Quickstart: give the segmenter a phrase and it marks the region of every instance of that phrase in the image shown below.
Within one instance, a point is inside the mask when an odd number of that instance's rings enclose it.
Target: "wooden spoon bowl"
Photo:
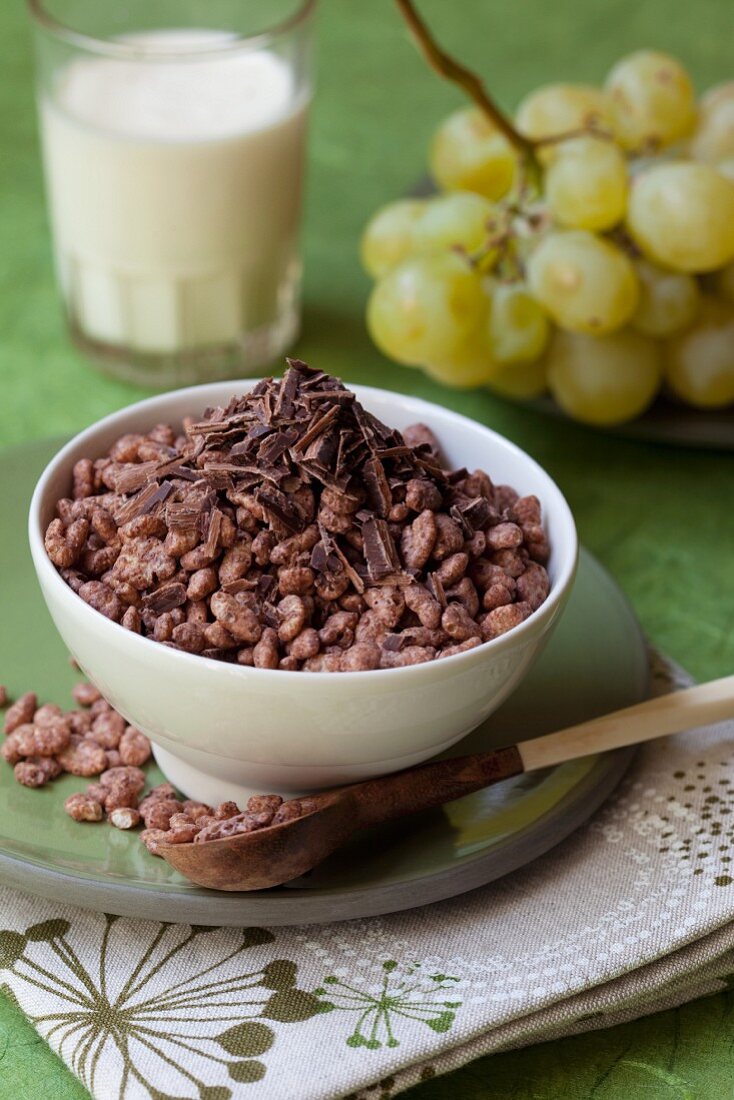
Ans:
[[[204,843],[160,844],[157,851],[178,871],[198,885],[213,889],[229,891],[247,891],[263,889],[290,881],[310,870],[348,840],[358,827],[354,813],[352,798],[330,795],[318,797],[320,805],[299,818],[252,832],[244,832]]]

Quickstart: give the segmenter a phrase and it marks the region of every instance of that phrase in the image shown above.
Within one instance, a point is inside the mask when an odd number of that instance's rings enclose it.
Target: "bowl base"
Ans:
[[[243,809],[249,797],[257,794],[270,793],[282,793],[284,798],[289,799],[310,793],[305,790],[284,792],[266,791],[262,787],[250,787],[244,784],[227,780],[204,772],[154,744],[153,754],[157,764],[168,781],[187,798],[202,802],[214,807],[225,801],[234,801]]]
[[[153,752],[156,762],[168,781],[188,798],[214,806],[226,801],[234,801],[243,808],[249,797],[256,794],[277,793],[287,800],[393,773],[417,765],[446,751],[469,734],[474,727],[470,726],[454,733],[444,741],[421,751],[384,760],[351,765],[305,766],[240,764],[255,786],[222,777],[153,743]],[[203,765],[206,761],[206,754],[188,749],[188,757],[201,758]]]

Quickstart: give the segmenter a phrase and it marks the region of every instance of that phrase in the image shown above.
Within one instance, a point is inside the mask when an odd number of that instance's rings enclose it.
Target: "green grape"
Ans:
[[[592,137],[580,137],[559,144],[545,175],[545,193],[551,215],[558,224],[566,227],[593,230],[606,230],[620,222],[625,214],[628,189],[627,161],[618,146],[608,140]]]
[[[546,365],[543,357],[532,362],[518,363],[504,366],[485,383],[488,390],[501,396],[516,400],[529,400],[540,396],[547,390]]]
[[[541,305],[523,284],[497,284],[492,294],[489,328],[489,340],[494,360],[503,365],[534,361],[543,353],[549,337],[549,324],[547,316]]]
[[[556,137],[584,129],[596,129],[614,133],[614,119],[612,105],[608,97],[601,89],[585,84],[558,83],[542,86],[524,98],[517,109],[516,124],[521,133],[534,140]],[[551,160],[555,154],[555,148],[551,143],[543,152],[543,160]]]
[[[631,322],[632,327],[646,335],[661,338],[669,337],[689,326],[695,318],[699,307],[700,295],[697,281],[689,274],[664,270],[644,260],[636,261],[635,268],[640,284],[640,296],[638,306]]]
[[[489,118],[475,106],[457,110],[446,118],[435,133],[429,155],[431,173],[439,187],[445,190],[474,192],[492,201],[502,198],[509,190],[514,180],[517,161],[515,151],[507,140],[493,125]]]
[[[558,331],[554,334],[546,358],[549,388],[555,400],[566,413],[576,420],[593,425],[608,426],[622,423],[638,416],[649,406],[659,389],[661,381],[661,344],[628,328],[603,337]]]
[[[734,182],[734,156],[725,159],[717,164],[717,169],[720,174],[730,181]]]
[[[564,329],[600,335],[614,331],[624,325],[633,314],[637,304],[639,287],[632,263],[622,251],[611,243],[583,229],[550,232],[530,256],[527,266],[529,284],[533,293],[555,322]]]
[[[486,246],[496,215],[496,208],[490,201],[479,195],[468,192],[454,192],[437,197],[426,204],[422,216],[415,226],[413,237],[415,251],[437,251],[459,246],[469,253],[473,253]]]
[[[730,304],[711,298],[704,298],[698,320],[694,327],[669,341],[666,350],[665,375],[667,384],[676,395],[689,405],[700,408],[719,408],[734,403],[734,310]]]
[[[703,97],[699,105],[698,123],[689,145],[690,154],[697,160],[715,163],[734,158],[734,82],[729,82],[710,89]]]
[[[486,338],[486,333],[476,331],[451,355],[426,363],[424,370],[433,380],[452,388],[471,389],[485,385],[498,371],[498,364],[493,360],[491,350]]]
[[[688,136],[693,130],[696,120],[696,105],[693,85],[686,71],[676,59],[660,52],[642,49],[618,61],[609,74],[605,87],[613,103],[616,132],[623,146],[635,150],[666,147]]]
[[[712,165],[679,161],[663,163],[648,169],[637,176],[631,189],[628,208],[627,225],[632,238],[645,255],[663,266],[679,271],[694,273],[711,271],[724,265],[734,258],[734,183],[723,177]]]
[[[369,221],[363,233],[360,246],[362,263],[366,271],[375,278],[380,278],[409,255],[414,247],[414,235],[416,226],[422,217],[427,204],[424,200],[406,199],[388,204],[377,211]]]
[[[386,355],[406,365],[421,365],[432,361],[441,362],[448,360],[464,347],[466,340],[486,323],[489,302],[479,276],[466,259],[456,252],[448,251],[410,257],[389,272],[374,287],[367,307],[367,325],[374,342]]]

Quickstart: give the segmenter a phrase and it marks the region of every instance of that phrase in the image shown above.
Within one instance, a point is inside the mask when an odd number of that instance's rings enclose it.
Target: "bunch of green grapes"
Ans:
[[[515,117],[516,130],[532,144],[530,159],[476,106],[456,111],[439,126],[430,148],[430,169],[440,193],[433,198],[399,200],[380,209],[366,227],[361,244],[362,262],[375,283],[367,309],[367,325],[376,345],[389,357],[453,387],[485,387],[509,398],[528,399],[548,390],[569,416],[594,425],[614,425],[641,415],[662,387],[683,402],[702,409],[734,404],[734,82],[712,89],[697,103],[690,76],[675,58],[646,49],[618,61],[601,88],[574,83],[543,86],[522,100]]]

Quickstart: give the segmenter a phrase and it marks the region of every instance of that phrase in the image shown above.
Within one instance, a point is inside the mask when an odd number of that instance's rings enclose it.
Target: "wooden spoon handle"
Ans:
[[[719,680],[655,698],[563,730],[496,751],[431,762],[397,773],[361,783],[344,790],[351,797],[359,827],[387,821],[458,798],[524,772],[554,766],[583,756],[627,746],[713,722],[734,717],[734,675]]]
[[[523,772],[523,761],[516,746],[418,765],[407,770],[357,784],[347,790],[352,799],[359,828],[395,819],[420,810],[431,808],[482,789],[495,783]]]
[[[734,674],[714,681],[651,699],[641,703],[551,734],[523,742],[518,746],[526,771],[552,766],[593,753],[631,745],[714,722],[734,718]]]

